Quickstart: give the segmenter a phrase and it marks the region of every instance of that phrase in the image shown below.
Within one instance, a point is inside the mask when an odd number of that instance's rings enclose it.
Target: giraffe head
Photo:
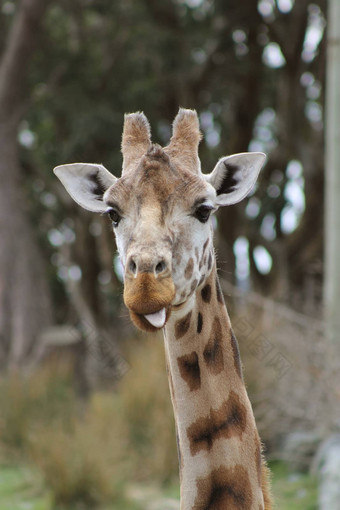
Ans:
[[[124,301],[135,324],[144,331],[154,331],[163,327],[171,314],[171,310],[182,306],[204,282],[211,272],[214,258],[210,217],[221,206],[233,204],[243,199],[253,187],[266,157],[261,153],[242,153],[220,159],[211,174],[202,174],[198,152],[198,147],[201,136],[196,111],[180,109],[173,125],[173,132],[169,145],[163,148],[151,142],[149,123],[143,113],[125,115],[122,143],[123,167],[121,178],[117,178],[101,165],[79,163],[57,166],[54,171],[74,200],[85,209],[106,214],[111,218],[120,256],[124,269]]]

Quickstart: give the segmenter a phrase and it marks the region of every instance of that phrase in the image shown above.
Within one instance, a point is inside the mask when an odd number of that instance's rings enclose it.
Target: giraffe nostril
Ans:
[[[134,260],[132,259],[130,259],[129,266],[129,270],[134,274],[136,274],[137,270],[137,266]]]
[[[156,274],[159,274],[163,272],[163,270],[164,272],[166,268],[166,264],[163,260],[161,261],[156,265],[155,270]]]

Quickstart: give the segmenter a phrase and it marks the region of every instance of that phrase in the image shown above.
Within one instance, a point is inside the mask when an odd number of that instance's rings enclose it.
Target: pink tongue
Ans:
[[[165,308],[164,308],[159,311],[155,313],[146,315],[144,316],[150,324],[157,328],[161,328],[164,326],[166,318],[166,312]]]

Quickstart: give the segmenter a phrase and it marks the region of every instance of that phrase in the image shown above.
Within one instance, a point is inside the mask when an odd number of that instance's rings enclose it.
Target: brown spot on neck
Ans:
[[[201,291],[201,295],[204,302],[206,303],[210,303],[211,297],[211,286],[210,284],[206,284]]]
[[[202,330],[203,326],[203,318],[201,313],[199,311],[197,319],[197,333],[200,334]]]
[[[179,357],[177,361],[178,363],[179,369],[181,376],[185,381],[188,385],[191,391],[195,391],[201,387],[201,379],[199,363],[197,352],[193,351],[192,353]]]
[[[223,438],[227,439],[234,436],[241,437],[246,427],[247,419],[247,412],[245,407],[241,402],[239,395],[231,390],[228,400],[224,402],[218,410],[211,409],[209,415],[201,418],[188,427],[187,434],[190,444],[190,449],[192,456],[203,450],[210,450],[217,439]]]
[[[219,373],[223,370],[224,366],[223,354],[222,341],[222,330],[221,323],[218,317],[215,317],[212,327],[209,340],[203,352],[203,356],[209,370],[215,375]]]
[[[192,510],[249,510],[252,506],[253,500],[251,486],[247,470],[242,465],[237,465],[232,468],[228,468],[221,466],[213,471],[205,478],[200,478],[196,481],[198,493]]]
[[[175,324],[175,335],[176,339],[179,339],[183,337],[188,331],[189,330],[192,313],[192,311],[191,311],[183,318],[178,320]]]

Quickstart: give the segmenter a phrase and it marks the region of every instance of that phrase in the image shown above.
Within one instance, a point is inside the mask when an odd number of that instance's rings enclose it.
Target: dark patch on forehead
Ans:
[[[211,286],[210,284],[206,284],[201,291],[201,295],[204,302],[209,303],[210,303],[211,297]]]
[[[198,478],[196,482],[197,488],[197,496],[192,510],[251,510],[253,501],[251,485],[248,472],[242,465],[237,465],[231,468],[228,468],[224,466],[220,466],[216,469],[212,470],[207,477]]]
[[[216,278],[216,289],[217,299],[219,303],[224,305],[224,299],[220,284],[218,277],[217,275]]]
[[[197,319],[197,333],[200,334],[202,330],[203,326],[203,318],[201,313],[199,311]]]
[[[181,338],[188,332],[190,325],[190,324],[192,312],[191,310],[185,317],[179,320],[175,323],[175,335],[176,339],[180,339]]]
[[[221,372],[224,368],[223,352],[222,343],[222,329],[220,321],[218,317],[215,317],[212,327],[210,335],[209,340],[203,352],[204,359],[209,369],[212,373],[216,375]]]
[[[200,388],[201,384],[201,379],[199,362],[197,353],[194,350],[192,353],[179,357],[177,360],[181,376],[185,381],[189,385],[190,391],[194,391]]]
[[[191,192],[197,193],[206,190],[205,183],[200,177],[182,169],[177,168],[177,165],[173,162],[162,148],[155,144],[149,150],[141,159],[134,176],[135,187],[145,186],[145,185],[153,187],[154,191],[165,200],[166,195],[173,195],[177,198],[184,197]]]
[[[247,423],[247,414],[245,406],[241,402],[239,395],[231,390],[228,400],[224,402],[218,410],[211,409],[207,416],[199,418],[191,425],[187,428],[187,436],[189,440],[191,454],[195,455],[202,450],[210,451],[215,441],[222,438],[227,439],[236,436],[241,438]]]
[[[173,196],[171,193],[169,196],[165,197],[163,195],[163,198],[160,196],[161,216],[161,222],[164,226],[166,217],[171,210],[172,205],[173,201]]]
[[[241,362],[239,349],[237,340],[232,329],[230,329],[230,334],[231,338],[230,339],[233,353],[234,363],[235,368],[237,373],[241,379],[243,379]]]
[[[152,144],[146,153],[144,157],[146,159],[160,161],[169,164],[170,162],[169,156],[165,153],[161,146],[157,144]]]
[[[131,192],[133,198],[139,198],[142,205],[152,202],[158,201],[161,212],[161,219],[163,219],[170,207],[173,199],[176,195],[176,191],[183,181],[183,177],[179,173],[171,164],[169,156],[164,151],[161,147],[155,144],[150,147],[146,154],[142,157],[136,170],[127,177]]]
[[[184,273],[185,278],[189,280],[192,276],[194,267],[194,263],[193,258],[190,258],[186,267]]]

